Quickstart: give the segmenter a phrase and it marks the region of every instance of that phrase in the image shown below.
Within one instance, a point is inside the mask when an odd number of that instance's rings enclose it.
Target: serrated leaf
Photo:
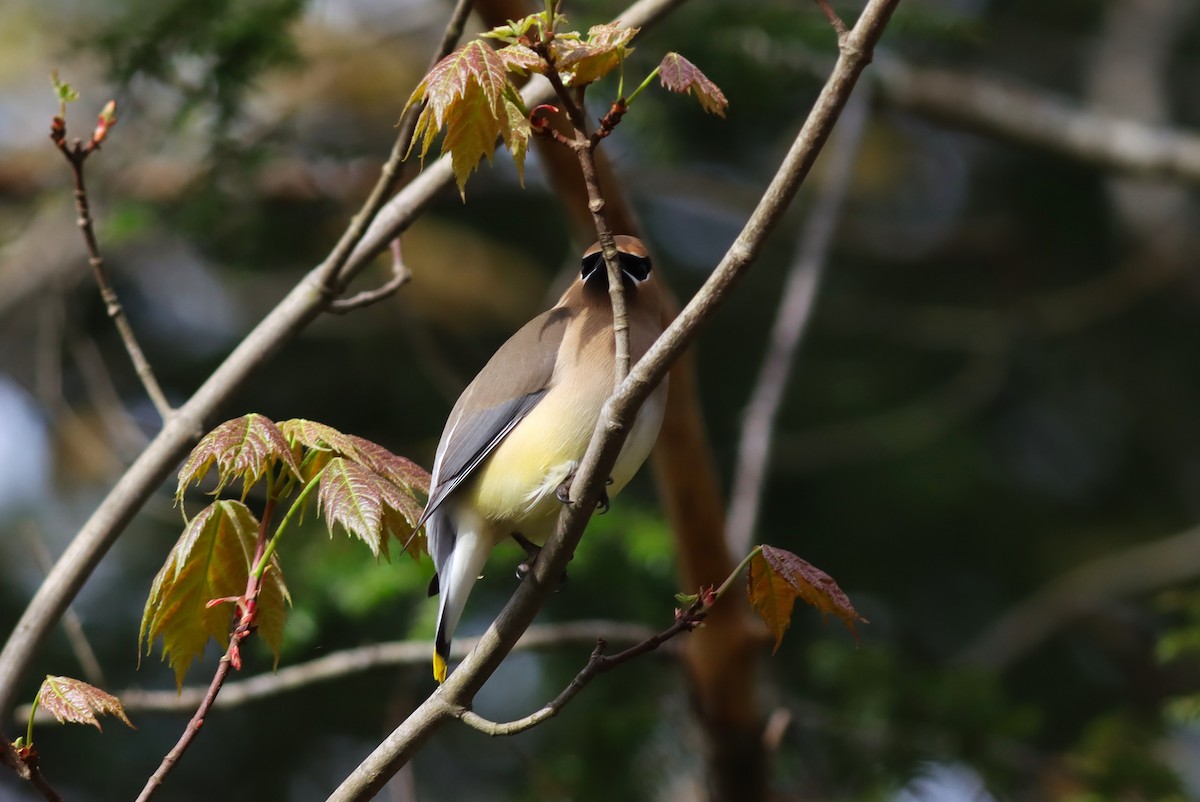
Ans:
[[[335,525],[366,543],[376,557],[389,555],[387,534],[391,534],[404,541],[411,535],[422,510],[421,506],[413,496],[382,475],[362,465],[340,457],[331,460],[324,472],[318,490],[318,504],[332,535]]]
[[[634,51],[626,45],[639,32],[640,28],[622,27],[620,21],[591,27],[586,41],[574,42],[556,39],[552,45],[556,65],[566,85],[581,86],[594,82],[618,67],[621,61]]]
[[[495,51],[508,71],[524,75],[530,73],[545,73],[545,64],[541,57],[530,48],[520,44],[513,44]]]
[[[357,450],[350,436],[343,433],[329,425],[304,419],[291,419],[278,424],[280,430],[288,441],[293,444],[299,444],[310,449],[330,451],[340,455],[357,458]]]
[[[429,473],[412,461],[397,455],[380,445],[364,438],[354,435],[347,435],[358,454],[357,462],[402,488],[408,490],[422,507],[427,499],[431,477]]]
[[[504,103],[506,118],[502,131],[502,137],[512,157],[517,170],[520,184],[524,186],[524,164],[528,149],[528,144],[532,131],[528,116],[512,102],[506,99]]]
[[[777,651],[790,624],[795,600],[799,598],[821,611],[823,615],[831,613],[841,619],[851,633],[856,634],[854,625],[856,621],[867,622],[858,613],[832,577],[789,551],[764,545],[749,563],[748,595],[752,606],[767,625],[775,640],[773,652]]]
[[[259,525],[252,512],[239,501],[217,500],[193,517],[155,578],[144,611],[139,634],[139,651],[144,647],[148,655],[155,640],[162,637],[162,657],[173,667],[179,688],[192,661],[201,656],[209,637],[227,648],[230,634],[231,612],[225,605],[208,606],[215,599],[242,597],[245,593],[257,538]],[[290,600],[277,559],[273,559],[258,599],[258,631],[278,659],[286,603]]]
[[[202,438],[180,470],[175,501],[180,501],[187,487],[202,480],[214,465],[218,470],[218,485],[214,492],[218,493],[233,480],[240,478],[243,483],[243,495],[270,470],[280,463],[299,478],[300,470],[288,441],[273,421],[256,412],[222,423]]]
[[[38,705],[56,718],[59,723],[70,723],[89,724],[102,731],[97,715],[113,715],[132,728],[132,722],[128,719],[119,698],[80,680],[63,676],[47,675],[40,687],[37,696]]]
[[[662,86],[673,92],[690,94],[694,91],[697,99],[705,111],[724,117],[728,102],[719,87],[709,79],[692,63],[678,53],[670,52],[665,55],[659,67],[659,75]]]
[[[446,132],[441,151],[451,153],[452,166],[461,195],[468,177],[485,157],[491,161],[496,141],[505,128],[507,116],[503,106],[504,93],[511,87],[504,62],[488,44],[475,39],[439,61],[414,91],[405,107],[424,101],[426,105],[418,119],[413,140],[421,139],[421,159],[425,157],[437,132],[444,127]]]

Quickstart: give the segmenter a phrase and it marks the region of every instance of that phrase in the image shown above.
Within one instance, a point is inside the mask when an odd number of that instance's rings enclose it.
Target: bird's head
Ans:
[[[626,289],[634,289],[651,280],[652,266],[648,250],[639,238],[618,234],[615,238],[620,266]],[[608,290],[608,276],[600,243],[596,242],[583,253],[580,277],[585,284]]]

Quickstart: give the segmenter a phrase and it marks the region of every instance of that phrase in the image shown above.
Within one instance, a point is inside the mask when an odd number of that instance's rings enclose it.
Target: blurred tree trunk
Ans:
[[[767,796],[767,761],[754,682],[757,656],[765,636],[742,594],[733,594],[710,614],[705,626],[686,637],[684,656],[694,708],[705,735],[709,794],[713,802],[758,802]],[[724,532],[725,511],[720,479],[705,430],[696,384],[694,360],[687,354],[671,370],[668,402],[662,430],[653,453],[653,464],[675,542],[680,588],[688,592],[724,581],[740,560],[729,553]],[[548,177],[566,207],[574,233],[583,244],[596,239],[577,155],[546,137],[535,137],[538,154]],[[607,218],[614,233],[639,234],[641,229],[602,146],[596,153]],[[538,11],[541,5],[527,0],[477,0],[476,8],[486,26],[494,27]],[[678,314],[678,301],[670,298],[667,320]]]

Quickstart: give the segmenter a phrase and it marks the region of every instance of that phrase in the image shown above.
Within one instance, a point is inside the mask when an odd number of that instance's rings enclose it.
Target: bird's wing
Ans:
[[[501,347],[466,389],[451,412],[436,453],[428,503],[418,523],[418,529],[455,488],[459,486],[537,404],[545,394],[551,381],[559,349],[568,322],[574,313],[563,307],[555,307],[530,321]]]

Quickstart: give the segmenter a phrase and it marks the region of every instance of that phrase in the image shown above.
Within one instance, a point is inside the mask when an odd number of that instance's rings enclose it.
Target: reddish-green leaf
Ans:
[[[411,494],[375,471],[339,456],[331,460],[324,472],[318,490],[318,504],[332,535],[334,525],[340,526],[350,534],[364,541],[377,558],[380,554],[387,556],[389,552],[387,537],[389,533],[405,542],[413,532],[413,528],[421,513],[421,505]]]
[[[299,467],[289,443],[275,423],[263,415],[252,413],[223,423],[200,440],[181,469],[176,494],[177,501],[181,499],[188,485],[200,482],[212,467],[216,466],[218,474],[217,492],[239,477],[243,483],[243,494],[277,464],[283,464],[294,476],[299,476]]]
[[[799,598],[826,614],[833,613],[855,634],[855,621],[867,622],[855,609],[845,594],[829,575],[789,551],[764,545],[759,553],[752,558],[749,567],[748,594],[753,607],[767,625],[775,639],[774,652],[778,649],[784,634],[790,624],[795,600]]]
[[[504,95],[511,86],[504,62],[487,43],[475,39],[439,61],[414,91],[406,107],[424,101],[426,105],[418,119],[413,141],[421,140],[421,158],[425,157],[438,131],[445,127],[447,132],[441,149],[450,152],[456,180],[461,194],[468,176],[486,156],[490,162],[497,138],[507,129],[507,114],[504,108]]]
[[[556,65],[566,85],[581,86],[598,80],[616,68],[625,57],[634,51],[626,45],[639,32],[639,28],[624,27],[619,21],[595,26],[590,29],[586,41],[573,41],[565,38],[555,39],[552,46]]]
[[[721,90],[692,63],[678,53],[670,52],[665,55],[659,67],[659,73],[661,84],[670,91],[691,94],[693,90],[704,111],[723,117],[728,103]]]
[[[37,704],[62,723],[90,724],[102,731],[97,715],[113,715],[132,728],[132,724],[128,718],[119,699],[87,683],[70,677],[47,675],[37,693]]]
[[[357,451],[351,437],[326,424],[302,419],[292,419],[280,423],[278,427],[288,441],[294,444],[299,444],[309,449],[328,451],[353,458],[357,458]]]
[[[354,446],[358,455],[356,461],[389,481],[410,492],[418,503],[423,506],[428,496],[431,477],[429,473],[412,461],[397,455],[382,446],[364,438],[348,434],[348,439]]]
[[[239,501],[218,500],[193,517],[155,578],[145,607],[139,635],[139,650],[143,645],[148,654],[156,638],[162,637],[162,654],[174,670],[179,687],[191,662],[202,655],[208,639],[212,638],[224,647],[228,646],[231,621],[230,609],[223,605],[209,606],[209,602],[217,599],[242,597],[246,591],[259,525],[251,511]],[[278,659],[286,604],[290,599],[277,561],[273,559],[264,579],[258,602],[258,631]]]
[[[539,55],[530,48],[520,44],[513,44],[495,51],[508,71],[524,75],[531,72],[536,73],[545,73],[545,64]]]

